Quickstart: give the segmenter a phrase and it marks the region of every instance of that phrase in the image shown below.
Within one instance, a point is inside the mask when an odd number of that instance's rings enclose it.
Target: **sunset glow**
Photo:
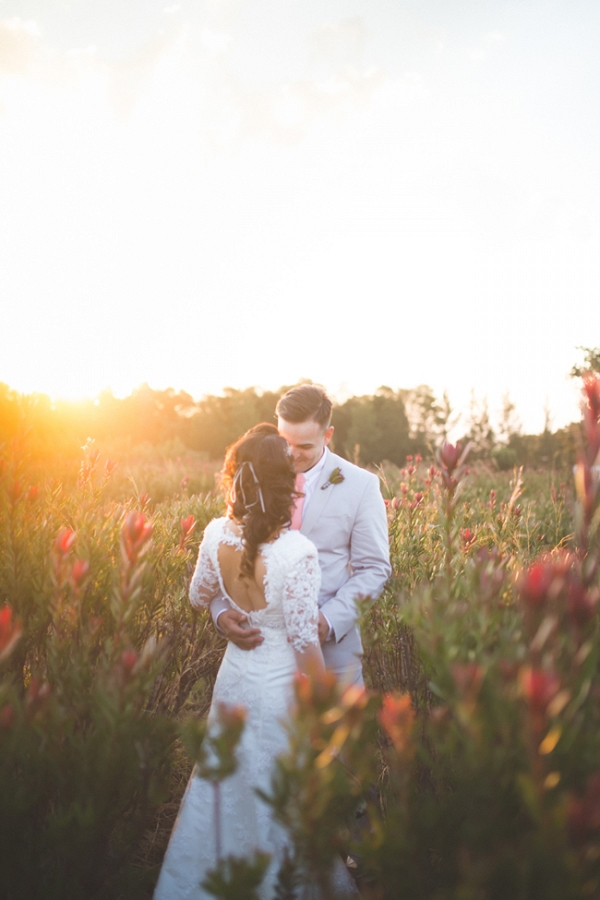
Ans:
[[[196,397],[230,386],[273,388],[308,376],[339,396],[428,383],[462,409],[473,390],[497,411],[508,391],[526,428],[540,431],[547,405],[556,427],[577,418],[577,391],[567,377],[581,346],[600,346],[598,249],[600,244],[597,101],[599,4],[591,0],[563,4],[416,0],[308,0],[249,0],[62,2],[53,0],[1,0],[0,5],[0,249],[0,380],[17,390],[66,397],[94,396],[108,386],[121,397],[141,383],[185,390]]]

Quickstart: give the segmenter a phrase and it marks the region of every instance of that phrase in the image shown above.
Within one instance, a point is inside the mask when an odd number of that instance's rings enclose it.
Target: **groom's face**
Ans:
[[[306,472],[319,462],[327,445],[330,441],[334,430],[332,426],[326,429],[314,420],[297,423],[292,423],[278,417],[278,432],[287,441],[291,448],[296,472]]]

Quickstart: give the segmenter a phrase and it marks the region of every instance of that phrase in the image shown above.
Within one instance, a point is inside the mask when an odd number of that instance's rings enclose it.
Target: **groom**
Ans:
[[[293,511],[292,527],[298,527],[317,547],[321,572],[321,586],[319,598],[319,634],[326,666],[349,683],[362,683],[362,645],[357,622],[357,600],[364,597],[377,598],[391,572],[386,514],[377,476],[332,453],[328,448],[334,429],[331,423],[332,402],[321,387],[314,385],[302,385],[288,391],[277,403],[278,431],[290,444],[297,476],[296,488],[304,493]],[[250,650],[263,642],[259,628],[244,628],[246,617],[229,607],[226,600],[221,597],[213,601],[211,609],[217,627],[240,648]]]

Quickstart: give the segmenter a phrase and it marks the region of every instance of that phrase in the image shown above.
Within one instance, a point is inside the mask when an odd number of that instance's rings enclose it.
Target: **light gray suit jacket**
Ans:
[[[389,557],[389,543],[386,512],[377,476],[326,450],[326,458],[322,473],[305,513],[301,530],[315,545],[318,551],[322,578],[319,600],[319,606],[333,627],[334,637],[322,645],[326,666],[340,675],[344,674],[353,681],[360,677],[362,646],[357,621],[357,599],[367,597],[376,600],[391,572]],[[336,485],[328,482],[334,468],[340,468],[344,480]]]
[[[377,477],[325,449],[326,459],[321,475],[305,511],[301,531],[316,545],[321,570],[320,607],[333,627],[334,637],[322,645],[326,666],[337,674],[352,682],[362,680],[361,664],[362,646],[357,620],[357,600],[366,596],[374,600],[379,596],[390,573],[388,528],[385,508]],[[229,605],[221,595],[212,602],[211,609],[214,618]],[[335,468],[340,469],[344,481],[334,484],[328,481]]]

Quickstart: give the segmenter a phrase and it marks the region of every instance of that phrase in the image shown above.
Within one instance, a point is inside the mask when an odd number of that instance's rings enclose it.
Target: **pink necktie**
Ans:
[[[305,497],[303,495],[294,499],[294,506],[292,510],[291,525],[291,529],[300,530],[302,523],[302,513]],[[299,492],[303,492],[306,477],[303,473],[299,473],[296,475],[295,486],[295,490]]]

